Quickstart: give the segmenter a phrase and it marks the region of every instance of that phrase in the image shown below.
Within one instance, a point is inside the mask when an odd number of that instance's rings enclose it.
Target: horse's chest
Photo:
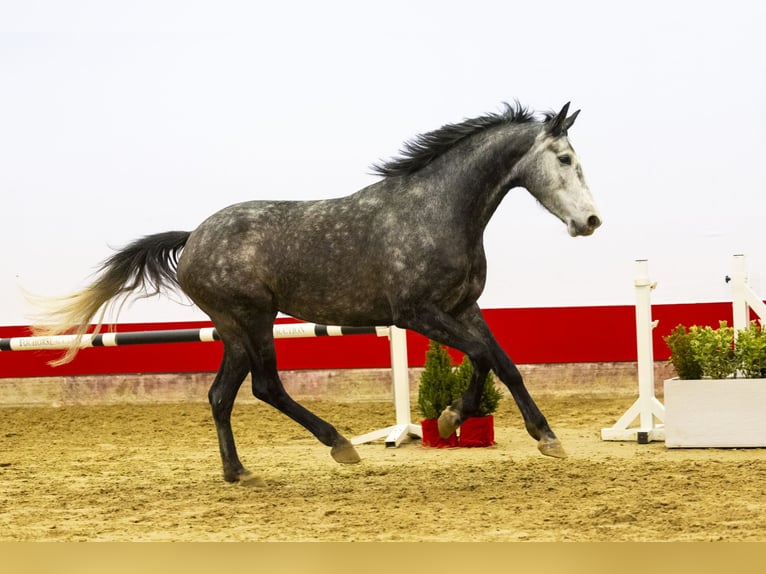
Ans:
[[[451,310],[474,304],[483,291],[486,277],[486,265],[483,257],[468,258],[464,256],[442,260],[440,264],[429,267],[429,271],[421,276],[420,280],[425,297],[433,300],[446,310]]]

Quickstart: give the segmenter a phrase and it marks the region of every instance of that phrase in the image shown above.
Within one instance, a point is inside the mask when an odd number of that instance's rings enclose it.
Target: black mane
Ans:
[[[388,177],[408,175],[418,171],[462,140],[476,133],[498,125],[509,123],[525,123],[535,121],[535,114],[517,102],[513,105],[504,102],[504,109],[498,113],[492,113],[455,124],[447,124],[436,130],[423,134],[418,135],[405,143],[398,157],[371,166],[373,174]],[[543,121],[548,121],[552,115],[547,113]]]

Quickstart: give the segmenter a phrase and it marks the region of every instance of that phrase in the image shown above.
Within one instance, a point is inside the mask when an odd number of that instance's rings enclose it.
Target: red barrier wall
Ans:
[[[520,364],[549,363],[636,361],[635,311],[633,306],[594,306],[557,308],[487,309],[484,314],[497,339],[514,361]],[[0,378],[7,378],[129,373],[196,372],[216,371],[222,355],[222,343],[177,343],[89,349],[82,350],[72,363],[54,368],[46,363],[60,355],[61,351],[18,351],[0,352]],[[281,339],[276,341],[279,367],[285,370],[389,367],[390,363],[388,339],[370,335],[300,339]],[[652,305],[652,317],[660,322],[654,332],[654,352],[656,361],[666,359],[669,353],[662,339],[679,323],[717,326],[720,319],[732,323],[732,307],[730,303],[702,303],[692,304]],[[117,331],[193,328],[211,326],[205,322],[120,324]],[[423,365],[427,341],[423,336],[408,332],[408,358],[410,367]],[[27,326],[0,327],[0,338],[29,335]]]

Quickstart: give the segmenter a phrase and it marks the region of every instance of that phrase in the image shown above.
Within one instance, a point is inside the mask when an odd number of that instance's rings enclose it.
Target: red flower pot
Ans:
[[[460,426],[460,433],[458,441],[458,446],[463,447],[487,447],[495,444],[494,437],[494,420],[492,415],[481,417],[475,417],[466,419]]]
[[[458,438],[455,432],[446,439],[445,439],[440,436],[438,429],[438,419],[426,419],[421,422],[422,434],[422,441],[424,446],[436,448],[450,448],[458,446]]]

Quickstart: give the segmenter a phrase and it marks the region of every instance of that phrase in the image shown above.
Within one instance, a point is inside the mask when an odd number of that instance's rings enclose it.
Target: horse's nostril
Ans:
[[[602,222],[601,221],[599,217],[595,215],[591,215],[587,220],[587,224],[590,228],[594,230],[600,226]]]

